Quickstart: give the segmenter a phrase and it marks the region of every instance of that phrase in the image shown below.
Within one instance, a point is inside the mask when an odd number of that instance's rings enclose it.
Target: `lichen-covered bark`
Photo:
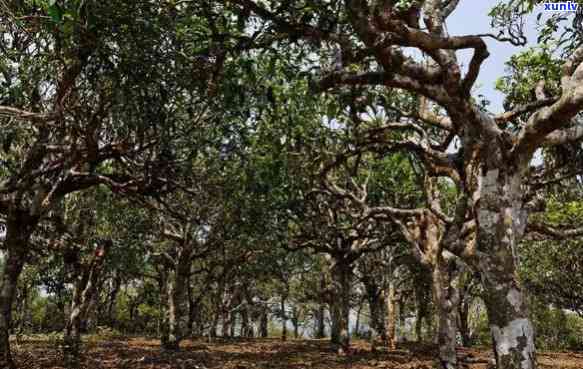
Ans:
[[[350,308],[350,295],[351,289],[352,267],[348,264],[337,261],[333,266],[331,272],[333,283],[333,294],[335,297],[331,303],[332,327],[331,343],[339,345],[339,351],[346,352],[350,346],[349,322]]]
[[[441,368],[446,369],[454,369],[458,366],[456,351],[457,318],[457,309],[460,297],[459,290],[459,279],[460,271],[455,260],[447,260],[440,255],[432,272],[433,286],[433,296],[437,310],[438,326],[437,339],[439,347],[439,359]]]
[[[169,300],[169,321],[169,338],[165,348],[172,350],[178,350],[181,340],[187,335],[188,327],[188,303],[186,298],[185,283],[185,278],[177,273],[173,282],[168,288]]]
[[[386,304],[386,316],[385,320],[386,324],[385,331],[386,331],[387,343],[389,349],[394,350],[396,349],[397,340],[396,323],[398,316],[398,307],[396,299],[395,287],[393,282],[391,280],[387,289],[384,300]]]
[[[533,369],[537,368],[533,326],[528,317],[527,305],[524,294],[516,275],[517,260],[516,255],[516,246],[523,234],[526,223],[526,214],[522,207],[522,182],[521,177],[526,168],[525,164],[505,158],[504,146],[492,146],[496,149],[485,152],[476,188],[476,206],[478,231],[477,246],[474,256],[475,264],[481,274],[484,291],[484,299],[488,313],[497,365],[499,369]]]
[[[537,368],[533,326],[529,318],[524,294],[521,287],[514,274],[506,272],[492,274],[492,271],[483,272],[484,299],[488,314],[497,365],[499,369],[533,369]]]
[[[189,309],[188,290],[188,283],[190,275],[192,248],[188,245],[180,248],[174,268],[169,271],[167,278],[167,301],[168,307],[167,312],[168,316],[167,320],[168,326],[167,338],[163,340],[162,345],[165,350],[178,350],[181,340],[185,338],[188,334]]]

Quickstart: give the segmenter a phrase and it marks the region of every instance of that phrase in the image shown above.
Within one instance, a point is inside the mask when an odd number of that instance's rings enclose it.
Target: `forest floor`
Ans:
[[[169,354],[159,351],[159,341],[144,338],[106,339],[90,337],[85,339],[84,353],[82,361],[83,368],[92,369],[267,369],[371,369],[379,368],[396,369],[431,369],[436,352],[435,347],[413,343],[403,344],[396,350],[378,348],[376,352],[371,352],[369,342],[361,341],[354,341],[354,352],[346,356],[340,356],[336,354],[326,340],[292,340],[284,342],[274,339],[224,340],[209,343],[202,340],[184,342],[181,352]],[[62,368],[62,356],[59,352],[56,339],[50,339],[45,336],[25,337],[20,343],[13,342],[16,363],[20,369],[50,369]],[[543,369],[583,369],[583,353],[554,353],[544,352],[539,354],[539,367]],[[466,367],[470,369],[487,369],[490,354],[487,350],[473,349],[460,349],[458,353],[468,363]]]

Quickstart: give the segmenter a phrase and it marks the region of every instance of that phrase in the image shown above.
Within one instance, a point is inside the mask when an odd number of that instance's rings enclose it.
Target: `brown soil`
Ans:
[[[174,353],[160,351],[158,341],[144,338],[128,338],[107,340],[91,339],[86,343],[82,362],[84,368],[93,369],[219,369],[369,369],[376,368],[399,369],[432,369],[436,350],[433,346],[412,343],[401,345],[397,350],[377,349],[377,352],[371,352],[369,344],[363,341],[355,341],[353,351],[343,356],[337,355],[326,340],[292,340],[285,343],[275,339],[221,340],[212,343],[202,340],[184,342],[182,351]],[[46,338],[35,337],[13,344],[16,361],[20,369],[37,369],[62,368],[62,359],[57,342]],[[539,353],[540,369],[583,369],[583,353],[546,353]],[[489,352],[477,349],[459,349],[459,355],[468,369],[487,369],[490,358]]]

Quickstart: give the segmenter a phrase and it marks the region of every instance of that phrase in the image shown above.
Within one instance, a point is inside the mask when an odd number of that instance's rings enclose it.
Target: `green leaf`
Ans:
[[[63,16],[63,12],[59,5],[55,4],[52,4],[47,10],[48,14],[55,23],[61,23],[61,21]]]

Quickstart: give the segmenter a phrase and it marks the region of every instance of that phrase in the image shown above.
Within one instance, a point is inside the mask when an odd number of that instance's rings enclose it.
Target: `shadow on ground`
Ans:
[[[221,340],[212,343],[202,340],[186,341],[181,352],[169,353],[160,350],[159,341],[143,338],[114,339],[103,341],[90,338],[86,344],[82,360],[83,368],[92,369],[257,369],[371,369],[375,368],[398,369],[431,369],[436,352],[435,346],[411,343],[402,345],[396,350],[388,350],[382,347],[372,353],[369,343],[355,340],[353,352],[345,356],[337,355],[326,340],[292,340],[285,343],[275,339]],[[57,342],[46,338],[32,338],[13,345],[17,366],[22,369],[53,369],[62,368],[62,359]],[[583,354],[573,353],[543,353],[539,355],[540,369],[583,369]],[[457,352],[467,369],[487,369],[490,358],[488,351],[461,349]]]

